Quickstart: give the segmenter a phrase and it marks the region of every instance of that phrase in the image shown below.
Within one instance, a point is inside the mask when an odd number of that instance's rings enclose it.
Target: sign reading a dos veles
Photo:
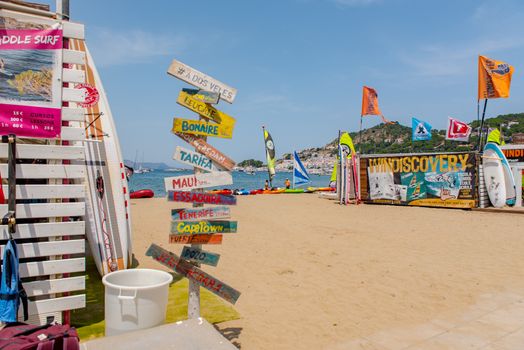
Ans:
[[[232,175],[228,172],[214,172],[210,173],[198,173],[189,175],[185,175],[173,177],[164,178],[166,191],[173,190],[188,190],[200,188],[205,188],[209,187],[229,185],[233,183]]]

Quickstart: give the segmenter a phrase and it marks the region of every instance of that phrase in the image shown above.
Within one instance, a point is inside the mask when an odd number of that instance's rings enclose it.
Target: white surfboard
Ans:
[[[499,208],[503,207],[506,203],[506,191],[504,175],[504,171],[501,159],[495,150],[494,150],[489,147],[485,147],[483,152],[482,159],[484,178],[485,185],[488,193],[489,198],[493,206]]]
[[[79,66],[86,71],[86,85],[84,88],[88,96],[84,105],[86,136],[85,148],[87,171],[88,193],[86,200],[86,235],[97,267],[101,275],[114,271],[128,268],[132,262],[132,243],[130,209],[128,206],[130,202],[127,180],[125,174],[125,169],[116,130],[107,98],[94,62],[83,40],[70,40],[70,49],[86,52],[86,66]],[[98,102],[95,101],[98,92]]]
[[[510,206],[514,206],[516,202],[516,185],[515,181],[509,162],[500,148],[496,143],[488,142],[485,147],[485,149],[491,149],[496,152],[497,156],[501,159],[502,164],[504,173],[504,180],[506,191],[506,204]]]

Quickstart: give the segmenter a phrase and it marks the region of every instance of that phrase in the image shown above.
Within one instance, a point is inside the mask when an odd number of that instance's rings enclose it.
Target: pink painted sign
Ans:
[[[40,138],[56,138],[60,137],[61,125],[61,118],[60,109],[37,107],[4,104],[0,104],[0,129],[2,134],[8,134],[12,133],[21,136]]]
[[[7,30],[0,30],[0,50],[51,50],[62,49],[63,45],[62,36],[62,30],[58,29],[46,29],[42,30],[22,29],[24,30],[16,29],[11,29]]]

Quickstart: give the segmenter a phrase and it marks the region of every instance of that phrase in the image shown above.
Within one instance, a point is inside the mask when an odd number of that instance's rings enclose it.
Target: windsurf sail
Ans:
[[[272,137],[271,136],[267,130],[263,127],[265,147],[266,151],[267,166],[269,175],[269,181],[272,188],[272,180],[275,175],[275,159],[276,155],[275,148]]]
[[[310,182],[310,178],[308,173],[302,162],[301,162],[299,157],[296,151],[294,151],[293,172],[293,187],[298,186],[309,183]]]

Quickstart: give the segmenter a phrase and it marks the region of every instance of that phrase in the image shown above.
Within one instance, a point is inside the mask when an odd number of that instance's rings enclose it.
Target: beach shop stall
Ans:
[[[523,207],[524,197],[524,184],[523,180],[524,170],[524,144],[508,144],[500,147],[502,150],[508,161],[515,180],[516,188],[516,199],[515,206],[519,207]]]
[[[473,208],[477,206],[478,166],[478,154],[474,152],[451,152],[449,153],[383,154],[362,155],[360,162],[360,172],[361,198],[364,203],[387,204],[434,207],[459,208]]]

